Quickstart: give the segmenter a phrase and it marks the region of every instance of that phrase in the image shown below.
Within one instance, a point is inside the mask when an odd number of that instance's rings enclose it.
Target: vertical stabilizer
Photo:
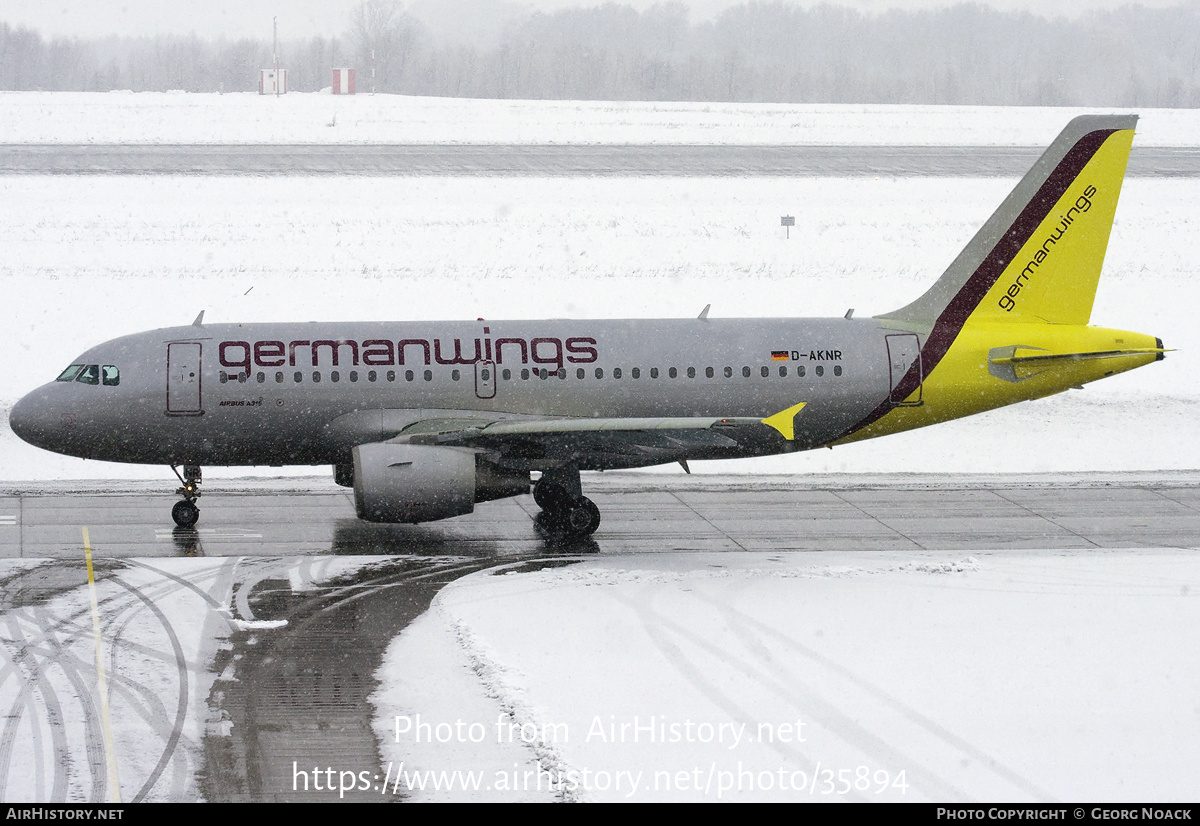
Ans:
[[[924,326],[947,347],[967,320],[1088,324],[1137,120],[1137,115],[1079,116],[1070,122],[929,291],[908,306],[879,317]]]

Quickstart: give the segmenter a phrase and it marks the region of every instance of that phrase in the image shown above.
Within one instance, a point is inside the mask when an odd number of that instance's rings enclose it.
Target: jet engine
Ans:
[[[498,466],[472,451],[461,448],[404,444],[374,443],[353,448],[353,482],[357,515],[366,521],[415,523],[437,520],[473,512],[474,503],[528,493],[530,488],[528,471],[512,471]]]

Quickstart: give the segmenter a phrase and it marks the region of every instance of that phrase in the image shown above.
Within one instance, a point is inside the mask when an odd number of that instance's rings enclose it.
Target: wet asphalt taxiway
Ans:
[[[177,529],[169,519],[174,496],[144,492],[49,492],[0,495],[0,558],[79,558],[82,528],[87,527],[98,557],[338,555],[404,555],[508,558],[567,553],[641,553],[686,551],[937,550],[1072,549],[1130,547],[1194,547],[1200,543],[1200,483],[1189,478],[1073,477],[1062,479],[915,477],[824,484],[797,479],[732,482],[718,478],[673,481],[608,477],[584,491],[598,504],[604,521],[590,539],[564,542],[540,535],[532,523],[538,509],[529,496],[481,504],[473,514],[424,525],[379,525],[356,519],[351,491],[320,484],[311,492],[269,489],[224,490],[212,485],[199,502],[202,516],[196,529]]]

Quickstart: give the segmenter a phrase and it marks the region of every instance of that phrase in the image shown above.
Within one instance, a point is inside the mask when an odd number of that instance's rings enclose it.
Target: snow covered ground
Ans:
[[[1195,550],[934,553],[820,552],[801,554],[644,554],[499,567],[456,581],[389,647],[373,701],[382,765],[339,765],[331,754],[333,773],[388,772],[388,792],[421,801],[519,800],[1061,801],[1192,801],[1200,735],[1194,688],[1200,676],[1200,559]],[[110,700],[111,741],[95,696],[94,641],[86,586],[0,614],[0,630],[10,667],[0,679],[0,703],[11,721],[0,754],[6,801],[103,801],[110,793],[103,767],[108,748],[115,754],[122,800],[199,800],[204,736],[228,736],[229,719],[208,703],[216,674],[207,667],[247,613],[231,583],[283,578],[297,588],[379,562],[377,558],[160,559],[103,564],[97,589]],[[4,560],[0,580],[32,563]],[[71,565],[62,560],[49,569],[66,585]]]
[[[238,143],[259,144],[391,143],[842,144],[954,145],[1043,145],[1050,141],[1070,117],[1099,110],[1035,107],[926,106],[484,100],[377,95],[335,96],[325,93],[292,93],[278,97],[253,94],[0,92],[0,143]],[[1194,146],[1200,143],[1200,111],[1141,109],[1140,146]]]
[[[400,786],[442,781],[441,791],[413,789],[416,800],[465,799],[935,801],[1194,801],[1200,729],[1194,689],[1200,670],[1192,653],[1200,642],[1200,559],[1193,550],[1096,553],[934,554],[671,554],[605,558],[533,573],[483,572],[447,586],[429,611],[394,642],[387,655],[388,684],[375,696],[384,759],[405,764]]]
[[[96,562],[96,594],[104,668],[110,695],[107,724],[97,696],[96,643],[82,551],[74,571],[71,560],[0,560],[0,638],[0,706],[5,712],[5,735],[0,744],[0,796],[7,802],[101,802],[115,800],[105,757],[111,750],[117,767],[116,793],[125,802],[180,802],[200,799],[199,776],[204,764],[203,736],[227,731],[228,719],[207,705],[216,674],[210,669],[219,648],[230,649],[229,634],[241,627],[269,628],[273,623],[244,621],[251,613],[242,605],[235,608],[234,583],[278,577],[291,580],[296,591],[374,562],[378,558],[323,557],[292,559],[163,559]],[[10,589],[14,574],[43,563],[41,575]],[[53,596],[37,600],[21,590],[37,585]]]

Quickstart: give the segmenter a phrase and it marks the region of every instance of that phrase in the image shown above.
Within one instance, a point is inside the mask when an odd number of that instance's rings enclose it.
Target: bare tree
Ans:
[[[352,15],[350,36],[359,66],[368,79],[370,91],[401,91],[400,86],[413,59],[418,37],[419,21],[403,10],[402,6],[393,0],[362,0]]]

